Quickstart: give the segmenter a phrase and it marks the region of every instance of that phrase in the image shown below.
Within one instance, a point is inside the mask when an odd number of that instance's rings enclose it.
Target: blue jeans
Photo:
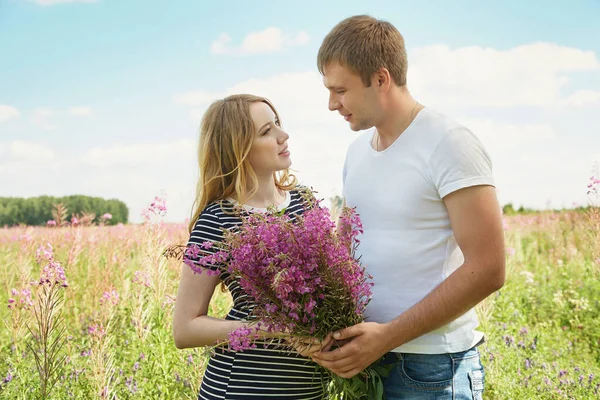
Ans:
[[[481,363],[478,349],[475,347],[469,350],[457,353],[435,354],[387,353],[384,357],[383,364],[394,364],[389,376],[384,381],[386,400],[408,399],[415,400],[481,400],[484,388],[484,369]]]

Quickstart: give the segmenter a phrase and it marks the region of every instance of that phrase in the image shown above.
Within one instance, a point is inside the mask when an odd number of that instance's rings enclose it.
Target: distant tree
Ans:
[[[116,199],[108,199],[78,195],[73,195],[62,197],[42,196],[29,198],[0,197],[0,226],[6,225],[11,226],[22,224],[37,226],[45,225],[52,220],[59,226],[71,223],[74,217],[81,220],[83,224],[100,223],[111,225],[128,222],[129,211],[125,203]]]

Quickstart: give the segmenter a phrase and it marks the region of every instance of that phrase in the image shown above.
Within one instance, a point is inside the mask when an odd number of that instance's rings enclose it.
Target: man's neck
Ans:
[[[387,148],[399,138],[412,122],[423,106],[414,99],[406,89],[398,89],[398,91],[391,96],[388,102],[388,106],[384,117],[376,127],[377,134],[375,136],[375,147],[379,152]]]

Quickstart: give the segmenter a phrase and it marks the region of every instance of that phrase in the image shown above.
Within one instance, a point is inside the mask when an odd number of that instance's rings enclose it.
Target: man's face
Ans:
[[[379,108],[378,93],[373,82],[370,87],[366,87],[360,77],[349,69],[336,62],[328,64],[324,69],[323,80],[324,84],[328,89],[330,93],[329,98],[329,109],[332,111],[338,111],[350,125],[350,128],[354,131],[358,131],[371,128],[375,126]]]

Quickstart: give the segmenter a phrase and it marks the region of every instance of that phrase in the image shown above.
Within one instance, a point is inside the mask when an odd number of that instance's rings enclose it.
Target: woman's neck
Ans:
[[[245,201],[245,204],[253,207],[262,208],[266,208],[273,205],[277,206],[284,202],[286,197],[286,194],[276,186],[273,176],[268,177],[258,178],[258,190],[253,196]]]

